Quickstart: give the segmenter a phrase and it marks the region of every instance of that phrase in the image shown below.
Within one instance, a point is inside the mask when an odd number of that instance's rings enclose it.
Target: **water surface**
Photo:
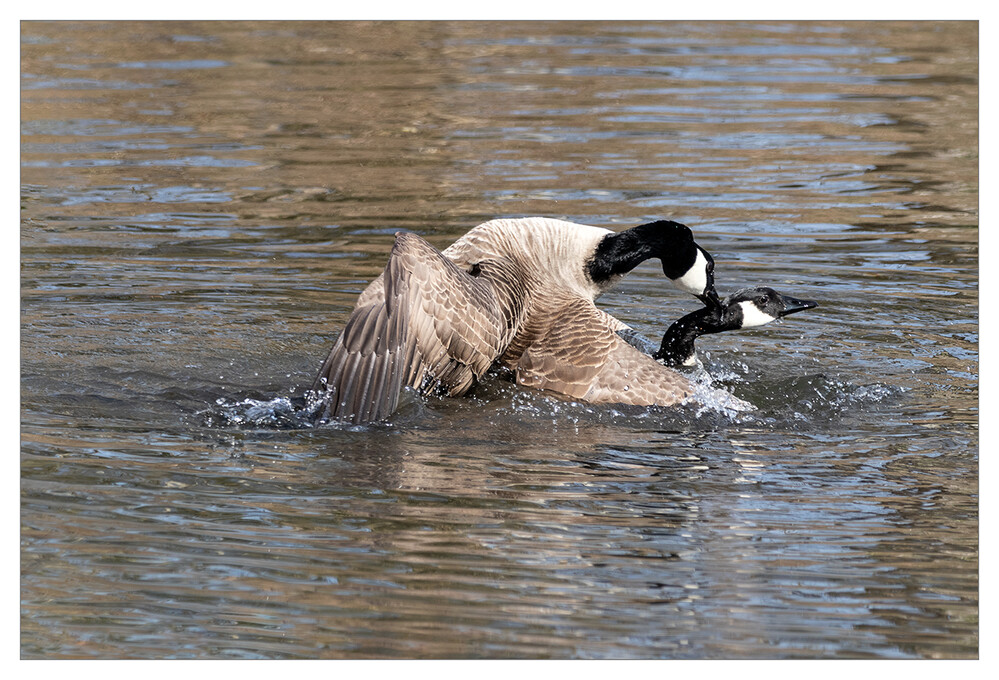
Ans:
[[[964,658],[978,656],[978,35],[975,23],[26,23],[21,27],[21,655],[26,658]],[[685,222],[715,258],[719,293],[762,283],[821,304],[778,325],[702,339],[699,352],[715,382],[760,407],[755,414],[734,419],[711,411],[574,406],[493,378],[465,400],[409,399],[389,424],[348,429],[298,427],[284,406],[302,395],[365,284],[380,272],[397,230],[413,230],[441,248],[487,218],[542,215],[618,229],[663,217]],[[604,309],[654,338],[698,303],[665,284],[657,263],[650,261],[599,302]]]

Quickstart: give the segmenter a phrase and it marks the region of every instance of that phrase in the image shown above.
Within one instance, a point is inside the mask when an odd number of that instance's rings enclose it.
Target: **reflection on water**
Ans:
[[[978,322],[977,25],[972,23],[27,23],[22,24],[21,431],[21,654],[26,658],[117,657],[966,658],[978,655]],[[413,229],[441,248],[486,218],[535,214],[618,228],[666,216],[689,224],[716,260],[719,293],[761,283],[820,303],[820,308],[755,331],[702,338],[698,350],[714,380],[760,408],[739,418],[690,410],[603,408],[554,401],[495,378],[463,400],[408,399],[389,424],[339,429],[297,427],[292,412],[363,286],[380,271],[397,229]],[[647,263],[601,300],[602,307],[652,337],[697,304],[663,285],[657,263]]]

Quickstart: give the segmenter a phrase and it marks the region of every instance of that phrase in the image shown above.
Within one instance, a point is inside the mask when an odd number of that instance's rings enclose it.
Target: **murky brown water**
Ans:
[[[978,655],[978,37],[975,23],[343,23],[22,23],[21,432],[21,654],[28,658],[104,657],[964,658]],[[699,350],[715,380],[761,408],[735,422],[719,414],[570,406],[495,380],[469,399],[410,401],[387,426],[347,429],[280,428],[282,401],[302,395],[363,285],[380,271],[396,230],[411,229],[441,247],[486,218],[538,214],[616,228],[662,217],[685,221],[716,260],[719,293],[763,283],[822,305],[779,326],[703,339]],[[698,303],[665,285],[656,263],[647,263],[602,300],[600,306],[653,337]]]

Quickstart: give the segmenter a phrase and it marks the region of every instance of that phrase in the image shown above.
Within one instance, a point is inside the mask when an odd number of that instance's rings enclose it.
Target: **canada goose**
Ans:
[[[363,291],[313,384],[313,398],[319,400],[316,417],[359,423],[380,420],[394,412],[403,386],[455,396],[464,395],[495,362],[514,371],[518,383],[586,401],[670,405],[684,400],[693,390],[687,379],[639,352],[615,334],[626,325],[594,306],[593,301],[642,261],[659,257],[665,275],[679,288],[710,304],[717,304],[711,255],[695,243],[689,228],[673,221],[657,221],[620,232],[553,219],[535,217],[493,220],[475,227],[441,253],[416,234],[399,232],[384,271]]]
[[[728,297],[718,305],[709,305],[685,316],[673,323],[665,333],[658,350],[630,329],[619,330],[619,335],[632,345],[666,366],[693,366],[697,360],[693,341],[702,335],[760,326],[794,313],[816,307],[818,303],[808,300],[800,300],[790,296],[781,294],[769,287],[755,287],[740,290]]]

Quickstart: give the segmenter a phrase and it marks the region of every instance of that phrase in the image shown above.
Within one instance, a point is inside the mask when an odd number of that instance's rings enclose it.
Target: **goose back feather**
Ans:
[[[547,334],[529,347],[521,356],[516,367],[517,382],[523,385],[547,390],[592,403],[620,403],[638,405],[671,405],[681,402],[694,391],[687,378],[661,365],[650,357],[641,353],[622,339],[616,332],[628,326],[583,300],[572,300],[552,311],[560,322],[551,324]]]

